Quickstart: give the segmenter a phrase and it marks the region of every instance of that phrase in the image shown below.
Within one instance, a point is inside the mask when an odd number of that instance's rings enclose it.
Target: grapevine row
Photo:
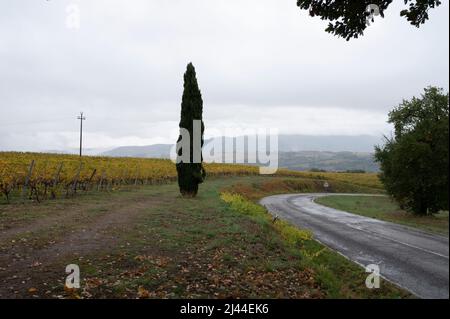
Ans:
[[[167,183],[176,181],[177,175],[174,163],[169,160],[161,159],[127,158],[95,157],[84,157],[80,160],[79,156],[35,153],[0,152],[0,195],[9,202],[12,197],[19,196],[22,200],[31,199],[38,201],[49,198],[56,198],[62,196],[71,196],[80,191],[96,190],[101,191],[112,191],[124,186],[128,186]],[[383,188],[376,174],[325,173],[297,172],[280,169],[276,176],[309,178],[321,180],[334,180],[372,188]],[[259,175],[259,168],[255,166],[222,164],[205,164],[206,171],[209,176],[236,176]]]
[[[32,199],[38,201],[49,198],[55,198],[61,196],[71,196],[81,191],[99,190],[97,191],[114,190],[129,185],[133,186],[166,183],[176,181],[176,171],[175,166],[170,160],[156,159],[122,158],[96,157],[84,157],[80,160],[78,156],[47,154],[25,153],[0,153],[0,192],[9,202],[12,194],[18,195],[23,199]],[[252,175],[257,174],[259,168],[246,166],[232,165],[207,164],[206,168],[209,176],[240,175]]]

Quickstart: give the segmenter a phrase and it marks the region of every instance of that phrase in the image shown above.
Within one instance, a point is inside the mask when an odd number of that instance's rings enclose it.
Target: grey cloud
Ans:
[[[239,123],[244,126],[254,126],[260,123],[279,125],[286,131],[296,133],[314,132],[356,134],[382,134],[389,130],[383,114],[406,98],[419,94],[426,85],[437,85],[448,89],[449,50],[448,33],[448,2],[431,13],[431,20],[422,29],[414,29],[398,16],[400,3],[390,9],[385,19],[378,19],[363,38],[348,43],[324,33],[324,23],[299,11],[293,0],[247,0],[243,1],[213,0],[144,1],[100,0],[63,0],[59,1],[17,0],[1,4],[0,17],[0,149],[19,149],[68,147],[78,128],[75,118],[81,109],[88,115],[86,130],[98,139],[98,143],[145,141],[168,138],[167,130],[176,129],[182,88],[182,76],[187,62],[194,61],[205,102],[205,115],[209,123]],[[332,124],[329,119],[315,118],[316,127],[301,124],[314,108],[334,114],[361,114],[370,130],[365,128],[364,123],[348,121],[345,126]],[[65,28],[66,6],[71,3],[78,4],[81,12],[81,29],[76,31]],[[260,119],[264,116],[277,119],[272,122]],[[43,141],[30,143],[30,137]],[[236,121],[235,113],[242,115]]]

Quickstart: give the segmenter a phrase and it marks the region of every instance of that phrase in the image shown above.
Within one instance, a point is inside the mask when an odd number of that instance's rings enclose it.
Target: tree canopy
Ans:
[[[312,17],[317,16],[324,20],[330,21],[326,31],[332,34],[349,40],[363,35],[368,25],[368,20],[375,13],[368,8],[373,8],[373,5],[377,6],[377,14],[384,18],[384,13],[388,8],[392,4],[393,0],[304,0],[297,0],[297,6],[304,10],[308,10]],[[419,27],[429,19],[429,10],[442,4],[440,0],[403,0],[407,8],[400,12],[400,16],[404,17],[414,26]]]
[[[424,94],[419,98],[414,98],[409,101],[405,100],[389,114],[389,122],[393,124],[395,129],[393,138],[387,138],[386,145],[376,148],[375,158],[380,164],[382,173],[380,177],[387,191],[403,208],[420,215],[432,214],[437,213],[441,210],[448,210],[449,204],[448,182],[449,170],[449,94],[444,94],[442,89],[431,87],[426,89]]]

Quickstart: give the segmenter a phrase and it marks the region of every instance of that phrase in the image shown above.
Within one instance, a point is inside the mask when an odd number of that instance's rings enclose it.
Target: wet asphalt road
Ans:
[[[261,202],[271,213],[300,227],[311,230],[317,240],[364,267],[371,264],[376,264],[380,266],[381,276],[402,287],[421,298],[449,298],[449,241],[448,237],[430,234],[409,227],[352,214],[323,206],[315,203],[314,199],[321,196],[344,195],[346,194],[298,194],[296,195],[281,195],[264,198]]]

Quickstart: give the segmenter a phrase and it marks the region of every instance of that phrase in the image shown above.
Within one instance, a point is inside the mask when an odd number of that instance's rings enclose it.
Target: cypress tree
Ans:
[[[204,143],[204,124],[202,120],[203,106],[203,102],[196,76],[196,70],[191,62],[187,67],[186,73],[184,75],[184,90],[182,98],[181,111],[180,130],[183,129],[189,132],[189,143],[184,139],[181,133],[177,142],[178,147],[177,155],[178,155],[176,167],[177,167],[179,189],[181,194],[185,197],[196,197],[199,185],[204,181],[205,176],[205,172],[202,164],[203,158],[201,154],[201,149]],[[200,131],[194,134],[194,120],[200,121]]]

